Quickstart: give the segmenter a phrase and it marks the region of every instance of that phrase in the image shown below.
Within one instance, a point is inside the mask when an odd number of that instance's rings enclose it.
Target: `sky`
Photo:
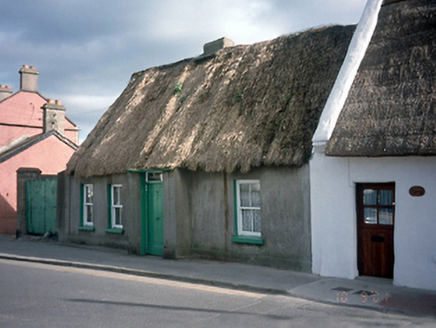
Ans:
[[[19,69],[25,64],[35,67],[40,72],[38,84],[40,94],[46,98],[60,99],[67,110],[65,115],[80,127],[80,141],[84,140],[102,115],[123,91],[134,72],[200,55],[204,44],[225,36],[233,40],[237,44],[251,44],[306,30],[310,28],[338,24],[342,25],[357,24],[367,0],[125,0],[2,0],[0,14],[0,84],[10,85],[14,92],[19,90]]]

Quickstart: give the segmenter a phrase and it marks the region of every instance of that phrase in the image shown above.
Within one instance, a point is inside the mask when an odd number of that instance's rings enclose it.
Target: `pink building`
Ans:
[[[66,168],[66,164],[76,149],[78,142],[78,127],[65,116],[65,108],[60,102],[45,98],[38,93],[38,78],[39,72],[33,67],[23,65],[19,72],[21,77],[20,82],[20,90],[14,94],[9,86],[0,85],[0,234],[15,234],[16,230],[17,190],[17,182],[16,171],[22,167],[29,167],[41,169],[42,174],[56,174]]]

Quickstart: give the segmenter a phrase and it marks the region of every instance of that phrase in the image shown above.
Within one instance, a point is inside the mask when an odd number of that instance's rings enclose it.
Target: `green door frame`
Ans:
[[[145,178],[146,180],[146,172],[140,172],[140,207],[141,215],[140,232],[141,236],[140,247],[140,255],[147,255],[148,236],[147,229],[148,231],[147,225],[148,221],[147,204],[147,188]]]
[[[149,225],[149,219],[148,188],[148,184],[146,180],[147,176],[146,175],[150,172],[154,172],[163,173],[169,171],[169,169],[151,169],[149,170],[134,170],[136,171],[131,170],[130,172],[138,172],[140,175],[140,197],[141,219],[141,225],[140,234],[141,238],[140,247],[140,255],[144,255],[149,254],[149,248],[148,250],[149,240],[149,233],[148,229]]]

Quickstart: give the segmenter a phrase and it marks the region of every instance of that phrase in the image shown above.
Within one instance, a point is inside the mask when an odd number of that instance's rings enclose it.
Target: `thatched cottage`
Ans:
[[[436,2],[424,0],[392,1],[370,0],[353,37],[349,52],[322,115],[313,140],[315,152],[310,164],[313,272],[321,275],[351,278],[361,275],[393,278],[394,284],[436,290],[436,114],[435,110],[436,20]],[[353,63],[361,54],[362,60]],[[348,70],[354,65],[356,70]]]
[[[312,150],[311,138],[345,55],[355,26],[332,26],[307,31],[252,45],[229,46],[231,42],[224,38],[205,45],[205,53],[201,56],[135,73],[125,90],[103,116],[68,164],[67,170],[59,183],[65,191],[58,230],[61,239],[73,242],[105,245],[126,248],[134,253],[151,254],[167,257],[201,257],[248,262],[306,271],[311,271],[311,238],[309,192],[309,160]]]

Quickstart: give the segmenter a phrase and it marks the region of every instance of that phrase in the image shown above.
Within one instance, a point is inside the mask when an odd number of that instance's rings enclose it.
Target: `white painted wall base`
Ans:
[[[394,274],[394,284],[411,287],[436,290],[436,157],[412,157],[358,158],[343,158],[327,157],[323,152],[316,151],[310,163],[311,195],[311,211],[313,272],[320,275],[353,279],[359,274],[357,268],[357,235],[355,189],[356,183],[367,183],[396,182],[396,201],[394,235],[394,251],[395,255]],[[424,187],[427,193],[421,197],[412,197],[409,193],[410,187],[418,185]]]

